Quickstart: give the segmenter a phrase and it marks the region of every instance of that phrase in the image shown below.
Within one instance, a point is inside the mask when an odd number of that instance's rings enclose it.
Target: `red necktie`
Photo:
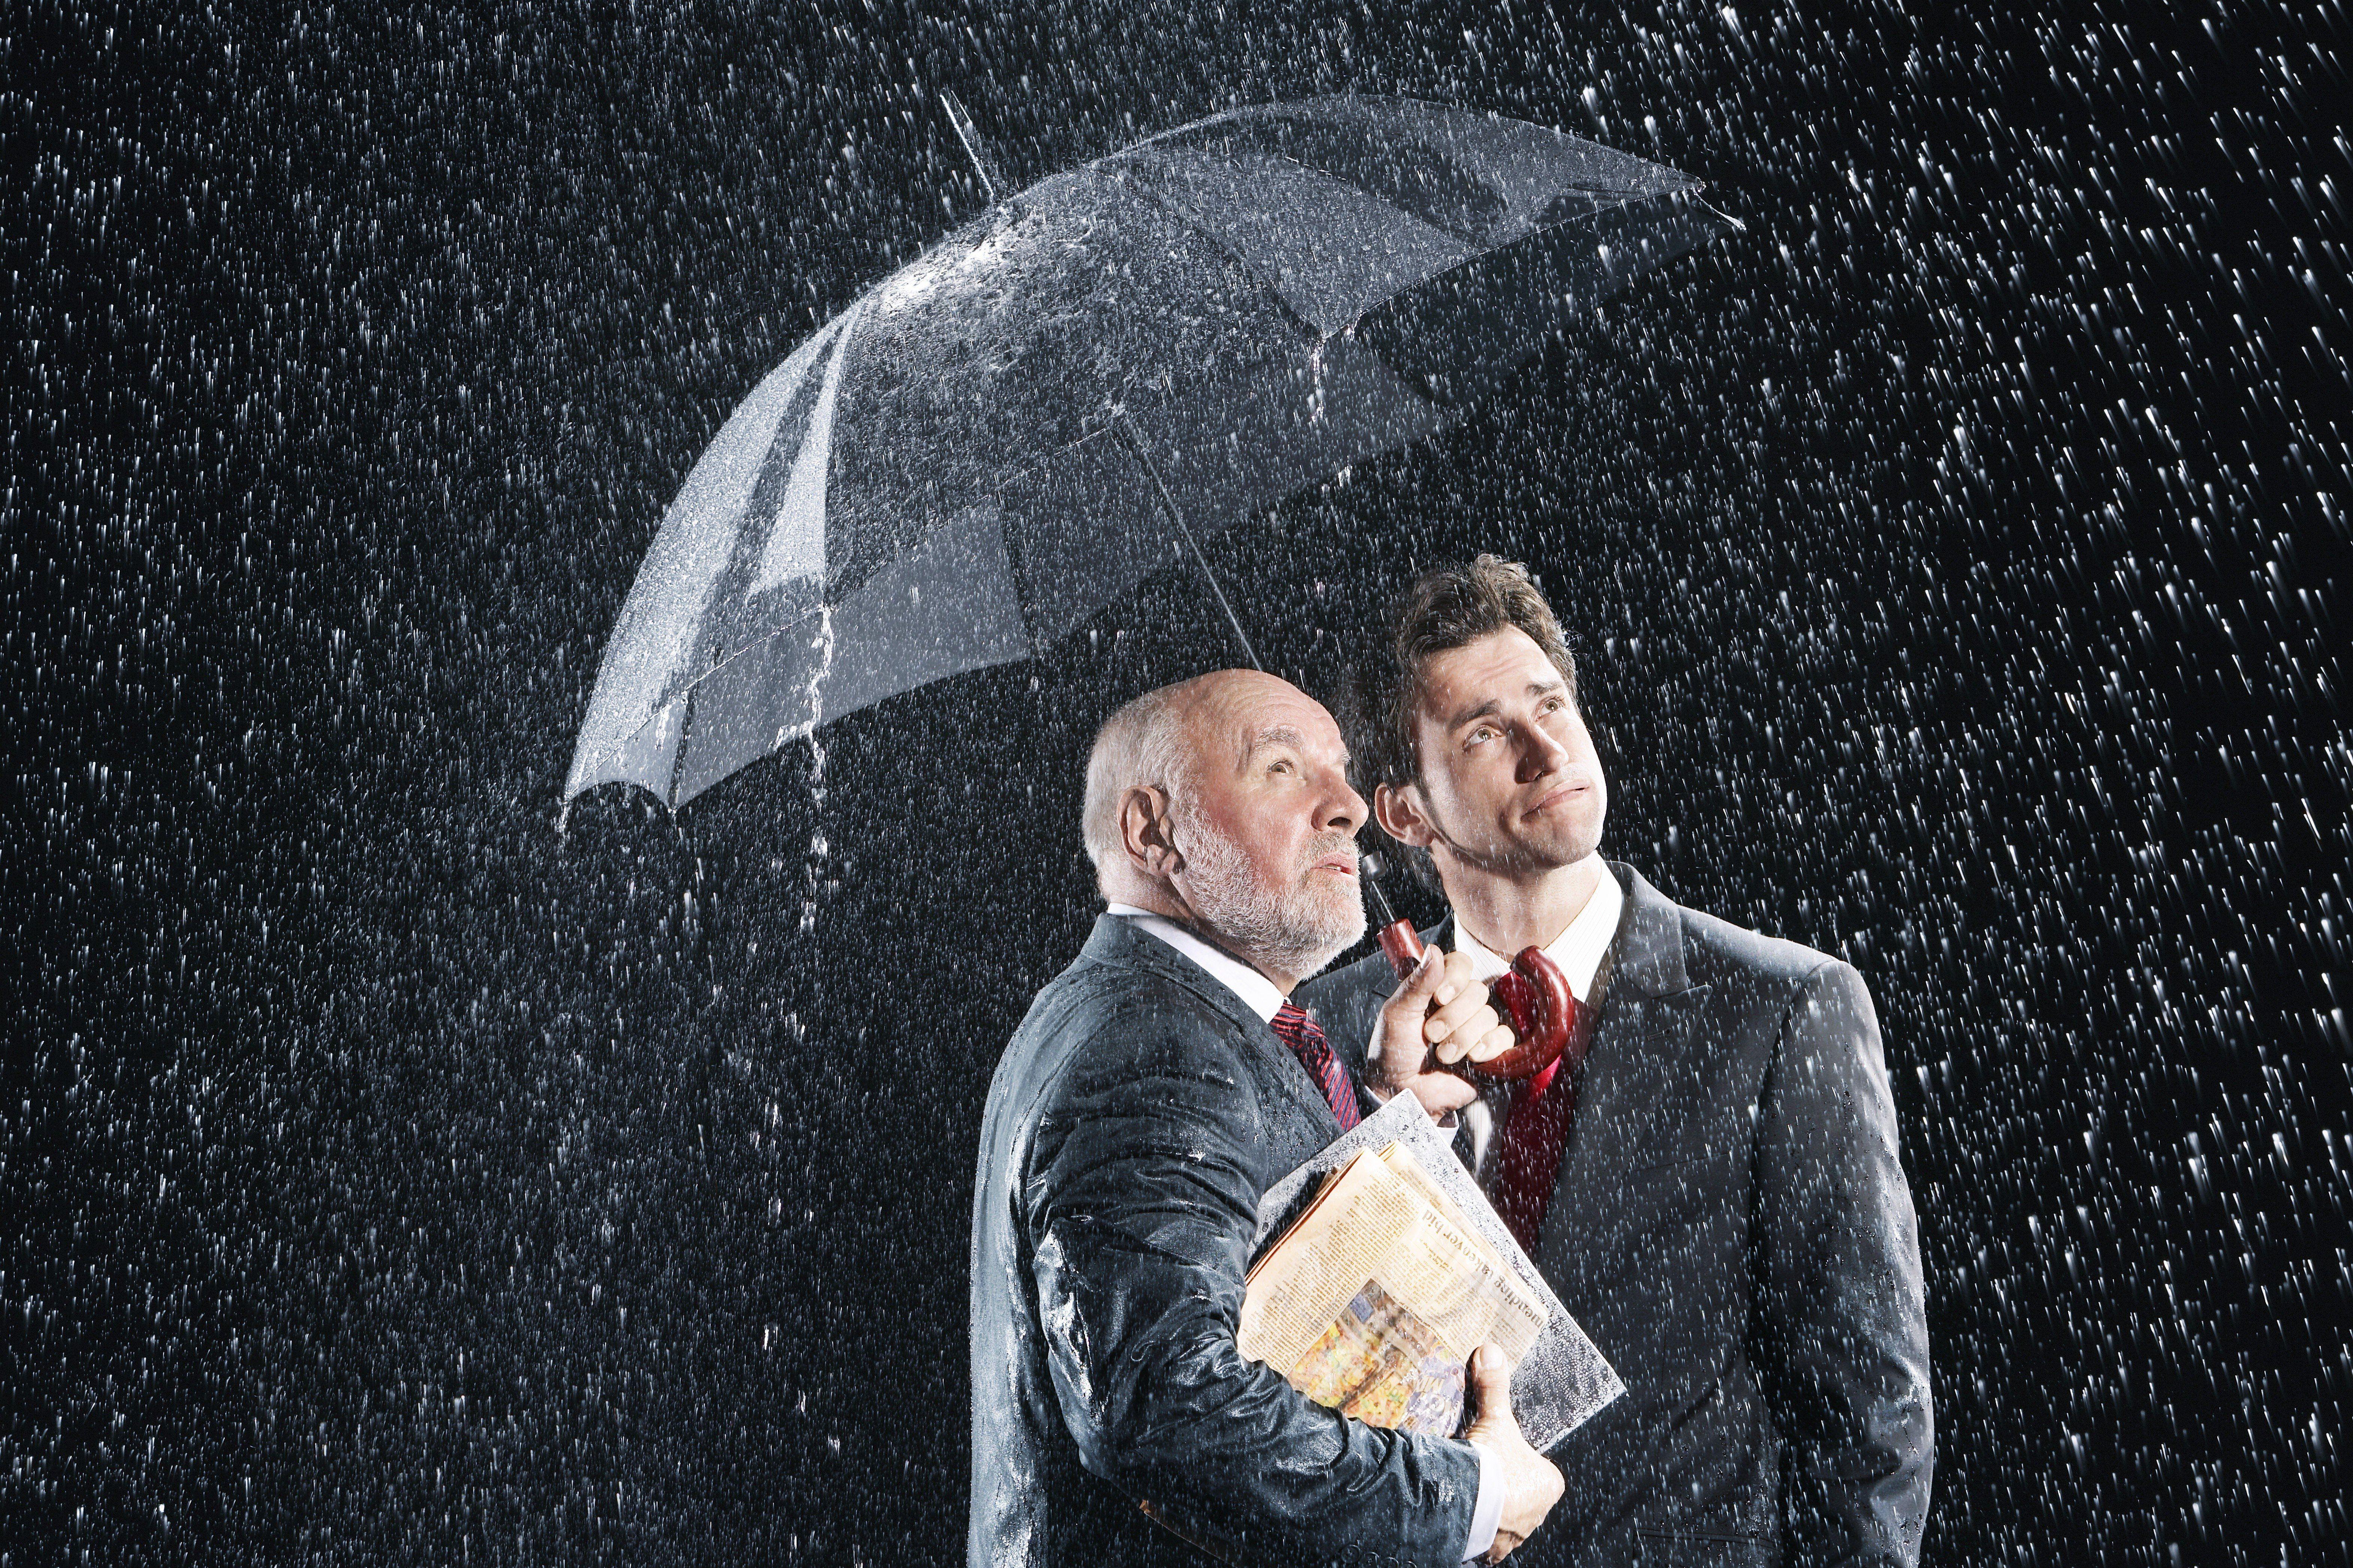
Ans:
[[[1578,1068],[1590,1040],[1591,1010],[1577,1003],[1567,1044],[1558,1058],[1525,1083],[1507,1117],[1502,1133],[1492,1194],[1498,1212],[1524,1249],[1533,1252],[1556,1182],[1577,1100]]]
[[[1274,1032],[1290,1048],[1320,1088],[1344,1131],[1356,1127],[1361,1119],[1354,1087],[1330,1048],[1324,1034],[1310,1015],[1296,1004],[1286,1000],[1271,1021]]]

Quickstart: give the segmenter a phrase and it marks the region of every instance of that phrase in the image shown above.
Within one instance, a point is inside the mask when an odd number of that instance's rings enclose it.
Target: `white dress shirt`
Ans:
[[[1581,1002],[1589,1002],[1594,978],[1617,931],[1625,901],[1623,890],[1606,863],[1597,863],[1599,880],[1582,910],[1543,951],[1563,970],[1574,995]],[[1489,982],[1511,967],[1512,957],[1494,953],[1467,930],[1458,912],[1454,917],[1455,950],[1471,957],[1478,978]]]
[[[1261,1018],[1271,1023],[1288,998],[1260,971],[1206,942],[1171,920],[1138,907],[1114,902],[1107,905],[1107,913],[1120,916],[1169,945],[1225,986]],[[1489,1486],[1490,1457],[1482,1446],[1472,1445],[1480,1460],[1480,1479],[1472,1521],[1461,1557],[1467,1562],[1483,1555],[1491,1548],[1499,1525],[1503,1499],[1500,1488]],[[1608,885],[1616,892],[1614,879]]]
[[[1615,936],[1625,901],[1623,889],[1609,868],[1595,856],[1599,879],[1584,908],[1544,950],[1563,971],[1573,994],[1580,1003],[1591,1003],[1595,978]],[[1471,1148],[1471,1168],[1482,1185],[1488,1179],[1497,1122],[1497,1107],[1492,1099],[1484,1098],[1463,1110],[1461,1120]],[[1477,977],[1489,983],[1510,968],[1513,958],[1494,952],[1469,932],[1457,911],[1453,917],[1455,951],[1470,956]]]

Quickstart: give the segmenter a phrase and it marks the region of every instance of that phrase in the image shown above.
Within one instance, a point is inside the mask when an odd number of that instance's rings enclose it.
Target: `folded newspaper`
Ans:
[[[1379,1426],[1451,1436],[1461,1426],[1469,1355],[1480,1343],[1497,1343],[1517,1362],[1512,1384],[1514,1413],[1530,1445],[1548,1449],[1623,1391],[1622,1382],[1539,1275],[1418,1100],[1402,1093],[1271,1188],[1263,1195],[1238,1338],[1243,1354],[1273,1366],[1310,1398]]]

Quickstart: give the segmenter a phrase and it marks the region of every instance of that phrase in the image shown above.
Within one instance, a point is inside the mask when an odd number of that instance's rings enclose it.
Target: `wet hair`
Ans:
[[[1525,566],[1483,552],[1468,565],[1446,564],[1424,572],[1411,585],[1397,608],[1387,659],[1377,660],[1361,709],[1366,730],[1359,747],[1366,783],[1398,786],[1422,780],[1415,737],[1421,674],[1426,659],[1514,626],[1531,638],[1559,671],[1574,700],[1577,668],[1559,624]]]
[[[1576,664],[1558,622],[1525,565],[1483,552],[1468,564],[1448,563],[1426,571],[1413,583],[1397,606],[1388,647],[1366,668],[1354,709],[1357,721],[1352,741],[1367,797],[1381,784],[1398,787],[1423,782],[1416,731],[1423,670],[1428,658],[1514,627],[1533,640],[1562,676],[1572,702],[1577,689]],[[1406,856],[1430,887],[1438,885],[1426,850],[1412,850]]]
[[[1126,791],[1134,787],[1159,787],[1177,801],[1187,793],[1191,761],[1184,736],[1190,681],[1148,691],[1115,710],[1097,731],[1087,766],[1082,818],[1083,845],[1100,878],[1121,851],[1120,804]]]

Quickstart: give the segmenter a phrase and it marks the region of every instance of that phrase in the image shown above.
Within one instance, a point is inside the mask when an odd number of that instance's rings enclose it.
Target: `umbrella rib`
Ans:
[[[977,130],[957,96],[951,90],[942,90],[940,97],[952,126],[974,163],[992,206],[998,205],[997,179],[981,144]]]
[[[1225,593],[1173,499],[1141,436],[1124,411],[1116,416],[1120,430],[1155,489],[1163,507],[1197,563],[1252,669],[1264,668]]]
[[[1087,166],[1086,172],[1093,173],[1126,195],[1163,212],[1231,263],[1268,295],[1277,311],[1294,324],[1313,342],[1322,342],[1328,335],[1304,316],[1286,298],[1278,285],[1191,207],[1140,181],[1132,181],[1103,166],[1113,161],[1107,158]]]
[[[662,798],[664,805],[673,809],[677,808],[679,789],[682,780],[691,735],[701,682],[699,679],[687,688],[681,711],[680,739],[673,755],[670,779]]]
[[[1494,249],[1470,256],[1415,285],[1422,288],[1515,246],[1524,245],[1542,236],[1556,234],[1581,226],[1589,227],[1602,216],[1623,211],[1637,205],[1670,201],[1684,195],[1741,233],[1746,231],[1746,225],[1695,195],[1704,185],[1696,184],[1662,192],[1610,193],[1622,198],[1581,215],[1536,227]],[[1398,298],[1393,294],[1384,306]]]

